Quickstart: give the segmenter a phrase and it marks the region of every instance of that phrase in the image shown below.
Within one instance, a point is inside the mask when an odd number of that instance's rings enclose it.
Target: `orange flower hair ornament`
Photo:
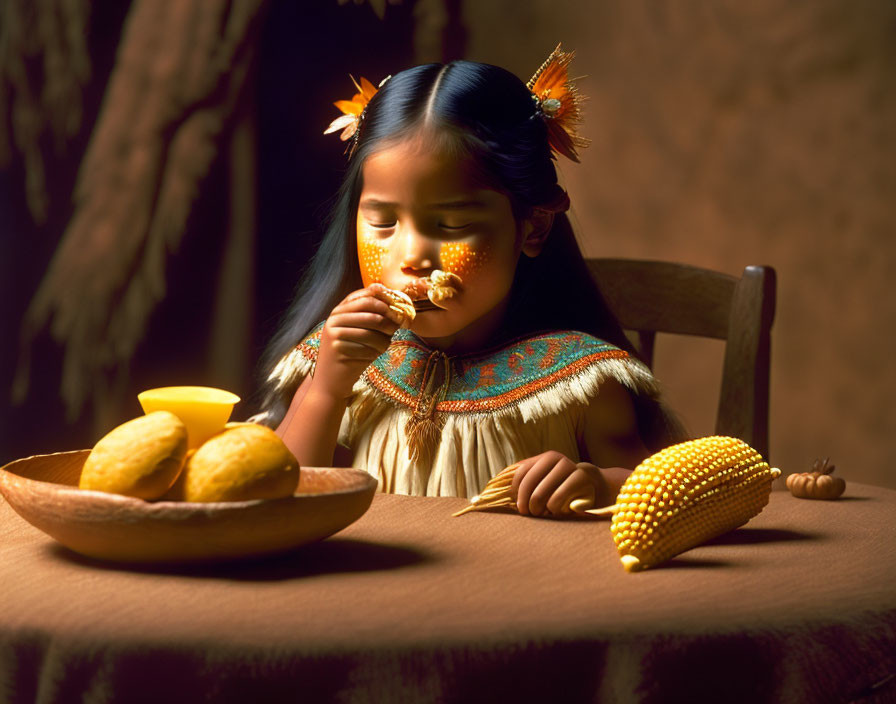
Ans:
[[[341,130],[340,138],[342,141],[353,140],[348,150],[351,156],[357,141],[356,136],[367,105],[378,90],[368,79],[360,77],[360,85],[352,76],[351,78],[358,92],[349,100],[338,100],[333,104],[342,111],[343,115],[333,120],[323,134],[328,134]],[[380,83],[380,87],[387,81],[388,77]]]
[[[576,149],[587,147],[590,142],[577,134],[578,125],[582,122],[582,104],[585,99],[568,74],[568,68],[576,52],[563,52],[559,43],[555,49],[527,83],[527,87],[532,93],[537,112],[546,122],[549,146],[554,153],[563,155],[575,162],[580,162]],[[358,92],[349,100],[337,100],[334,104],[343,114],[332,121],[323,134],[328,134],[341,130],[340,139],[344,141],[353,140],[347,151],[350,157],[357,144],[358,133],[368,104],[379,89],[363,76],[359,82],[351,78]],[[379,83],[380,88],[389,80],[390,76]]]
[[[585,99],[568,74],[568,68],[576,52],[563,52],[559,43],[554,50],[529,81],[527,85],[547,125],[549,145],[554,152],[565,156],[575,162],[579,162],[576,148],[586,148],[590,141],[577,135],[578,126],[582,120],[582,105]]]

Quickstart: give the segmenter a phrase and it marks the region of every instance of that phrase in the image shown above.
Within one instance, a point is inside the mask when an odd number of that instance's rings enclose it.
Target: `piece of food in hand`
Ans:
[[[427,296],[432,303],[438,306],[444,301],[456,295],[458,287],[462,284],[460,277],[453,273],[440,270],[434,270],[429,277],[430,284],[427,292]]]
[[[830,464],[830,457],[823,460],[817,458],[814,463],[812,472],[795,473],[788,476],[785,481],[786,486],[794,497],[809,499],[832,500],[842,495],[845,490],[846,482],[840,477],[832,477],[836,465]]]
[[[279,498],[292,495],[298,484],[300,470],[298,462],[277,434],[269,428],[254,423],[242,423],[233,425],[208,440],[189,457],[183,471],[182,496],[188,502],[213,502]]]
[[[435,269],[428,277],[415,279],[407,284],[402,291],[413,300],[417,310],[429,310],[433,306],[444,308],[441,304],[446,300],[458,294],[458,288],[463,284],[459,276],[453,273]]]
[[[413,302],[406,293],[384,287],[383,292],[389,300],[389,308],[400,315],[402,319],[402,326],[406,325],[416,317],[416,313]]]
[[[175,481],[182,468],[187,450],[187,429],[183,422],[175,415],[167,411],[156,411],[126,422],[115,428],[97,442],[86,459],[79,480],[79,488],[120,494],[145,499],[154,499],[163,495]]]
[[[418,278],[406,284],[402,290],[415,304],[415,305],[427,300],[427,293],[430,286],[430,282],[428,277],[424,278]]]
[[[768,501],[773,481],[781,471],[770,467],[755,450],[742,440],[720,436],[710,436],[673,445],[645,459],[625,481],[618,495],[611,525],[611,532],[625,570],[630,572],[639,571],[662,563],[676,555],[741,526],[760,513]]]

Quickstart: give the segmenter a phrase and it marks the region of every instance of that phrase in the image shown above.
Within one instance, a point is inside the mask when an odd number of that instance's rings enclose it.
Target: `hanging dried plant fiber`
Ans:
[[[90,78],[91,69],[87,41],[87,28],[92,4],[87,0],[56,0],[52,2],[35,2],[31,0],[4,0],[0,5],[0,117],[0,169],[8,166],[14,150],[21,155],[25,172],[25,198],[34,223],[46,223],[49,204],[46,182],[44,139],[50,135],[56,154],[63,153],[68,142],[77,135],[82,125],[83,102],[82,93]],[[4,130],[7,113],[10,117],[8,136]]]
[[[180,246],[189,211],[216,152],[216,143],[243,90],[254,46],[254,29],[264,0],[135,0],[127,18],[119,51],[100,115],[76,181],[74,214],[26,314],[22,335],[22,350],[14,388],[14,400],[23,401],[27,394],[31,342],[46,326],[64,349],[61,390],[70,419],[77,416],[86,399],[105,387],[104,376],[124,373],[146,329],[149,315],[165,294],[165,257]]]

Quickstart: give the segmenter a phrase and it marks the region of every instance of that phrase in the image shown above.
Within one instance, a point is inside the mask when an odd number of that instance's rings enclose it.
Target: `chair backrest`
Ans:
[[[765,266],[747,266],[740,278],[714,271],[677,263],[640,260],[594,258],[586,261],[606,301],[624,329],[637,333],[637,347],[646,363],[652,367],[656,332],[701,336],[726,340],[715,433],[741,438],[768,459],[769,443],[769,394],[770,332],[774,318],[776,298],[776,275],[773,268]]]

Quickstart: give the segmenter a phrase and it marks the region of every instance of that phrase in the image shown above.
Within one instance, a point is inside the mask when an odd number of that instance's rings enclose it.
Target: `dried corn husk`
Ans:
[[[504,469],[486,484],[481,494],[472,497],[470,505],[452,515],[459,516],[474,511],[480,511],[505,508],[517,511],[516,502],[511,495],[511,487],[514,475],[520,464],[516,463]],[[574,499],[568,507],[573,513],[584,514],[599,517],[611,517],[615,506],[592,508],[593,502],[588,499]]]

